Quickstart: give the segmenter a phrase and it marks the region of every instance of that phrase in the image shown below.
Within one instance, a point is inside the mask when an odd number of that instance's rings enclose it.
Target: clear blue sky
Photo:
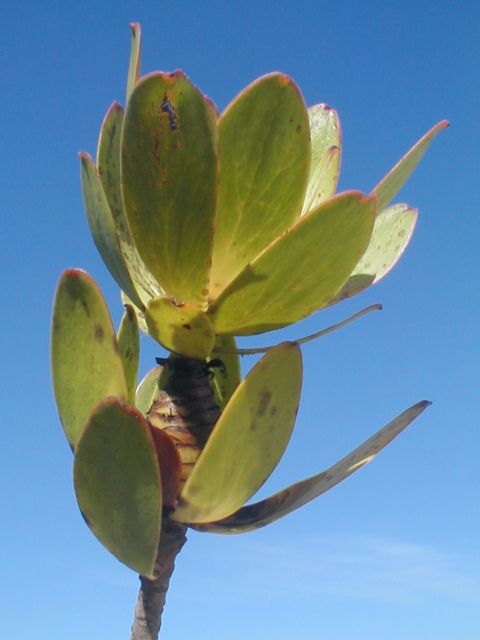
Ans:
[[[278,339],[289,339],[317,330],[368,304],[382,301],[385,310],[304,348],[305,380],[300,412],[290,449],[261,494],[265,495],[329,465],[406,407],[427,397],[434,405],[373,463],[314,503],[270,527],[238,538],[191,533],[172,582],[162,636],[165,640],[206,639],[345,640],[478,640],[480,630],[479,474],[479,312],[478,239],[480,231],[479,128],[480,4],[475,1],[252,1],[32,2],[8,4],[2,8],[1,195],[1,266],[3,275],[2,384],[1,508],[0,549],[3,578],[0,582],[1,635],[12,640],[115,640],[128,637],[138,582],[135,575],[109,555],[89,532],[76,508],[71,479],[71,454],[60,427],[49,380],[49,329],[53,291],[60,272],[69,265],[86,268],[102,287],[116,322],[121,313],[117,290],[96,253],[87,228],[80,196],[78,150],[94,152],[101,119],[113,99],[123,101],[130,40],[129,21],[141,21],[144,35],[143,71],[182,69],[223,109],[233,96],[257,76],[276,69],[294,76],[308,104],[327,102],[339,111],[343,126],[344,152],[340,188],[371,189],[418,137],[439,120],[448,117],[452,126],[435,140],[423,163],[398,198],[421,209],[415,238],[394,273],[366,293],[280,333]],[[152,365],[157,348],[143,338],[142,372]]]

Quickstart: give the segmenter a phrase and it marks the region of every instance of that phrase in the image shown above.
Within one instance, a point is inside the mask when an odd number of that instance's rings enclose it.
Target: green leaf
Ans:
[[[301,219],[276,241],[272,244],[235,279],[209,311],[217,334],[247,335],[272,330],[297,321],[325,306],[345,282],[368,246],[375,217],[375,199],[356,192],[346,192],[327,201]]]
[[[154,401],[158,400],[159,393],[163,386],[162,382],[163,380],[164,367],[158,366],[148,372],[142,380],[139,385],[136,392],[135,403],[136,408],[145,416],[147,415]]]
[[[403,431],[431,402],[423,401],[413,406],[401,414],[377,433],[330,468],[312,477],[297,483],[262,501],[246,506],[222,521],[208,524],[192,525],[195,529],[206,532],[225,534],[243,533],[260,528],[277,520],[313,500],[333,487],[370,462],[380,451]]]
[[[81,176],[85,208],[90,229],[96,246],[106,266],[117,283],[126,293],[136,306],[143,308],[144,304],[132,280],[120,246],[115,223],[100,179],[92,159],[88,154],[81,152],[80,156],[81,162]]]
[[[217,191],[217,148],[216,115],[212,106],[179,70],[173,74],[154,73],[139,80],[130,97],[125,116],[122,141],[122,174],[124,203],[129,225],[140,256],[162,288],[179,303],[188,302],[201,306],[205,304],[211,260],[212,242]]]
[[[309,180],[304,202],[302,216],[317,206],[323,201],[333,196],[337,186],[340,169],[341,153],[341,134],[340,123],[337,112],[324,103],[309,107],[308,112],[310,124],[312,156]]]
[[[128,397],[125,375],[113,326],[104,300],[99,289],[91,277],[79,270],[70,269],[63,273],[58,286],[54,304],[51,343],[52,373],[55,396],[61,420],[66,436],[74,448],[83,427],[97,403],[107,396],[115,396],[126,401]]]
[[[129,66],[127,85],[127,91],[126,96],[127,102],[134,87],[140,76],[141,52],[141,25],[138,23],[131,23],[130,26],[132,34],[131,47],[131,52]]]
[[[423,156],[432,141],[440,131],[449,126],[448,121],[444,120],[436,125],[421,138],[401,159],[373,190],[372,193],[377,195],[378,201],[378,211],[380,212],[390,203],[413,172]]]
[[[153,441],[150,431],[141,414],[133,408],[124,405],[114,398],[108,398],[98,405],[86,426],[78,443],[74,464],[74,484],[79,507],[89,527],[101,543],[122,562],[139,573],[149,575],[153,573],[160,536],[162,505],[162,491],[158,464]]]
[[[113,103],[106,115],[100,132],[97,155],[98,174],[102,183],[113,221],[119,249],[124,263],[130,277],[141,299],[145,304],[151,298],[162,294],[163,292],[161,288],[140,258],[129,229],[123,203],[121,188],[120,158],[121,152],[120,148],[124,115],[122,107],[117,103]]]
[[[165,297],[159,297],[150,301],[145,313],[145,317],[149,333],[154,338],[166,349],[188,357],[203,360],[211,353],[215,338],[210,321],[206,314],[197,307],[186,303],[177,306],[172,299]]]
[[[289,77],[277,72],[260,78],[239,94],[219,118],[221,172],[212,271],[209,297],[214,300],[246,265],[298,218],[304,197],[310,166],[310,149],[308,116],[300,91]]]
[[[418,211],[404,204],[397,204],[384,209],[376,218],[372,235],[368,248],[345,284],[332,302],[334,303],[357,294],[372,284],[376,283],[391,271],[400,258],[410,241],[418,218]]]
[[[254,494],[270,475],[280,459],[288,443],[294,423],[300,396],[302,376],[301,351],[295,343],[283,343],[270,351],[262,358],[238,387],[224,410],[184,486],[180,496],[179,505],[171,517],[182,522],[207,522],[220,519],[232,513]]]
[[[125,310],[118,332],[118,345],[124,368],[128,391],[129,401],[132,405],[134,403],[139,363],[139,334],[138,321],[133,306],[126,305]]]
[[[209,362],[213,359],[220,359],[224,367],[214,367],[212,370],[213,376],[211,383],[214,393],[216,401],[220,409],[223,410],[233,393],[240,383],[241,379],[240,358],[238,354],[234,353],[236,349],[236,342],[234,336],[217,336],[213,350],[213,355],[208,358]]]

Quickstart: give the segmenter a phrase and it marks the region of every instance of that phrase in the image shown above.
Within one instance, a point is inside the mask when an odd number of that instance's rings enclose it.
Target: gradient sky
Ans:
[[[383,302],[384,310],[304,348],[305,378],[300,411],[289,451],[260,495],[266,495],[330,465],[408,406],[427,397],[434,405],[368,467],[305,508],[258,532],[233,538],[191,533],[173,578],[161,637],[167,640],[206,639],[339,640],[478,640],[480,625],[479,405],[478,240],[480,230],[479,129],[480,4],[475,1],[315,1],[93,2],[27,2],[7,4],[2,10],[2,94],[1,267],[4,278],[2,419],[0,548],[3,577],[0,583],[2,637],[18,640],[115,640],[128,637],[137,589],[137,576],[110,556],[89,532],[78,512],[71,483],[72,457],[61,430],[49,380],[49,329],[53,291],[63,268],[83,267],[100,283],[116,323],[122,314],[117,289],[95,251],[83,212],[77,153],[81,148],[93,154],[102,117],[113,99],[123,101],[130,42],[129,22],[143,23],[143,71],[182,69],[223,109],[244,86],[267,71],[279,70],[294,76],[308,104],[325,101],[340,112],[345,150],[340,187],[369,190],[425,131],[445,117],[452,125],[435,140],[423,162],[397,200],[420,208],[420,218],[412,244],[393,273],[367,292],[260,342],[272,343],[313,332],[375,302]],[[158,348],[143,337],[142,374],[151,367]]]

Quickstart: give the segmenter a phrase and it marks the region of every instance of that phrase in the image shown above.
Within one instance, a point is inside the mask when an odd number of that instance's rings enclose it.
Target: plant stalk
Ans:
[[[186,542],[186,525],[172,521],[165,517],[162,524],[161,539],[153,577],[139,576],[141,585],[135,610],[135,616],[131,631],[131,640],[157,640],[161,624],[162,614],[165,606],[166,596],[171,576],[174,570],[176,557]]]

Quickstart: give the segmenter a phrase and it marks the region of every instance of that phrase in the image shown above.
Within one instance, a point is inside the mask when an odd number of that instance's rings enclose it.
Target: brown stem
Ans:
[[[186,542],[186,526],[172,521],[166,517],[162,526],[161,539],[158,556],[156,561],[154,577],[140,576],[141,585],[135,610],[135,616],[132,628],[131,640],[157,640],[170,579],[174,569],[176,557]]]

